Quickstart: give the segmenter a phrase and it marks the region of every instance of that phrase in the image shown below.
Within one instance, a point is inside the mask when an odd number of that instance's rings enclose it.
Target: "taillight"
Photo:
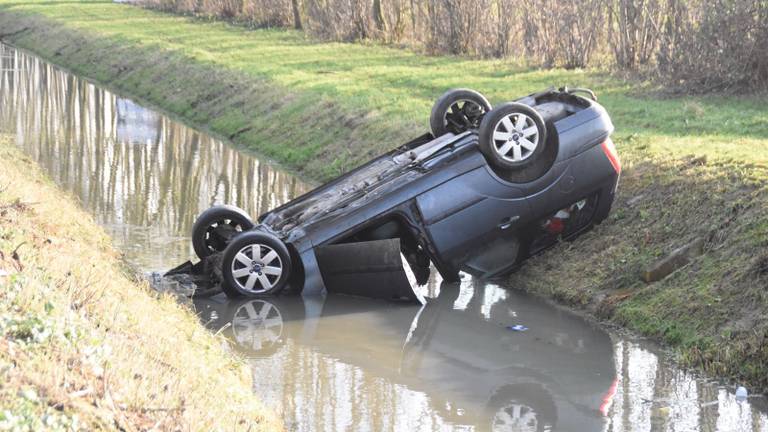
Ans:
[[[614,144],[610,138],[607,138],[601,145],[604,152],[617,174],[621,174],[621,162]]]
[[[612,405],[613,401],[618,389],[618,379],[614,379],[609,389],[603,396],[599,410],[603,416],[607,416]]]

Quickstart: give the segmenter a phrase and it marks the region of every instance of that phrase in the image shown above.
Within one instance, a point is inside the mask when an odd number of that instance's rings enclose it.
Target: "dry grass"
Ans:
[[[280,422],[267,412],[250,391],[246,367],[224,351],[220,340],[203,329],[195,317],[170,297],[157,297],[144,283],[132,279],[123,268],[107,237],[91,218],[43,177],[36,165],[0,136],[0,275],[0,364],[0,429],[23,430],[189,430],[281,430]]]

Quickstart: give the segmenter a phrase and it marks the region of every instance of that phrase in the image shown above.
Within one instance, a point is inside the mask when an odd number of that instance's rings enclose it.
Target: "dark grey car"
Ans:
[[[410,290],[397,290],[405,278],[402,262],[406,262],[418,280],[426,280],[431,263],[446,281],[457,280],[460,270],[488,278],[512,270],[525,259],[557,243],[560,238],[569,239],[607,218],[619,179],[620,163],[610,137],[613,127],[608,115],[589,90],[546,90],[491,109],[489,102],[477,92],[462,89],[450,91],[438,100],[431,116],[432,133],[425,134],[286,204],[259,216],[255,224],[243,210],[228,206],[214,206],[199,216],[193,234],[194,249],[201,259],[217,255],[216,265],[228,296],[273,294],[288,286],[309,291],[360,289],[358,275],[375,275],[365,287],[372,292],[385,292],[387,297],[411,297]],[[579,96],[583,91],[592,98]]]

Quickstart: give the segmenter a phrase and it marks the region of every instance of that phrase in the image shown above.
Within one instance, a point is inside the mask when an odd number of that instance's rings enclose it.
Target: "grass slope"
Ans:
[[[276,430],[282,427],[251,394],[246,368],[222,349],[220,341],[200,326],[196,317],[170,297],[157,297],[144,283],[132,280],[125,272],[105,233],[67,196],[42,175],[34,162],[19,152],[6,137],[0,136],[0,408],[0,430]]]
[[[218,22],[206,22],[105,2],[32,0],[21,3],[11,0],[0,0],[0,28],[10,41],[87,76],[139,96],[186,119],[209,128],[320,180],[328,178],[421,133],[426,127],[430,107],[437,96],[450,87],[472,87],[486,93],[494,104],[553,85],[589,86],[595,89],[616,123],[619,147],[629,138],[660,152],[682,155],[691,153],[764,162],[768,161],[768,118],[762,98],[699,97],[662,100],[634,95],[638,89],[600,73],[584,71],[532,70],[502,61],[480,61],[449,57],[429,57],[387,47],[312,42],[298,32],[279,30],[251,30]]]
[[[604,225],[574,243],[564,245],[530,261],[511,281],[515,286],[555,298],[679,347],[684,362],[763,386],[768,385],[766,280],[766,166],[768,162],[768,112],[763,94],[745,98],[716,96],[664,99],[642,84],[630,84],[595,71],[533,70],[503,61],[480,61],[448,57],[429,57],[381,46],[314,42],[293,31],[251,30],[218,22],[207,22],[103,2],[33,0],[22,3],[0,0],[0,36],[84,75],[155,104],[191,122],[232,138],[235,142],[276,159],[320,181],[348,169],[425,130],[431,103],[448,87],[471,87],[483,91],[494,104],[552,85],[588,86],[595,89],[616,123],[615,140],[626,166],[614,214]],[[637,274],[657,259],[696,238],[704,239],[704,254],[663,281],[646,286]]]
[[[700,158],[666,158],[647,151],[632,151],[625,154],[623,175],[612,213],[603,224],[571,243],[566,243],[531,260],[510,278],[512,286],[549,297],[572,306],[585,308],[596,316],[656,338],[678,348],[683,365],[700,367],[712,374],[747,382],[764,391],[768,388],[768,211],[768,169],[734,162],[706,162]],[[704,240],[703,254],[660,281],[647,284],[640,279],[641,272],[669,253],[698,239]]]

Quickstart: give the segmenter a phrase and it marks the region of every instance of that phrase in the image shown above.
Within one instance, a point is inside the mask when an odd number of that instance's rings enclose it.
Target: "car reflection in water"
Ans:
[[[473,426],[480,430],[539,431],[566,429],[588,431],[605,429],[605,421],[600,409],[615,380],[612,344],[608,334],[569,313],[557,311],[535,299],[483,282],[468,278],[460,284],[441,284],[438,295],[423,306],[404,305],[340,295],[313,298],[287,297],[230,301],[222,295],[194,301],[202,320],[211,330],[223,332],[237,351],[249,358],[264,358],[272,355],[289,343],[305,347],[335,361],[359,367],[367,377],[379,378],[427,395],[432,416],[437,414],[445,424]],[[328,380],[316,386],[332,386],[338,377],[314,377],[309,380]],[[302,403],[313,404],[306,396],[289,402],[291,406]],[[507,327],[523,323],[529,330],[518,332]],[[362,411],[387,409],[372,403]],[[280,362],[285,367],[296,362]],[[360,398],[369,402],[377,398]]]

